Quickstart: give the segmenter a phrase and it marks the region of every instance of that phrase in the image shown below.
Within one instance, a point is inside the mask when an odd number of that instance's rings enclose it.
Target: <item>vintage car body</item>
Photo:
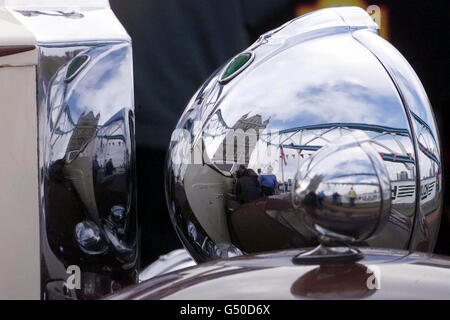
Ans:
[[[1,172],[2,183],[0,201],[2,207],[0,233],[1,268],[0,285],[0,298],[86,299],[96,298],[138,281],[137,263],[138,255],[134,160],[134,109],[131,40],[105,0],[59,1],[46,0],[34,1],[0,1],[0,86],[1,107],[0,128],[3,138],[0,143],[2,151]],[[80,274],[71,287],[67,279]]]
[[[200,265],[177,271],[178,267],[193,264],[185,252],[175,252],[162,258],[138,274],[139,249],[135,186],[134,113],[131,40],[110,9],[107,0],[85,0],[71,1],[37,0],[31,5],[22,0],[2,0],[0,4],[0,124],[2,157],[0,176],[5,183],[0,185],[0,201],[2,208],[0,230],[0,299],[93,299],[108,295],[110,299],[263,299],[322,298],[449,298],[449,259],[431,255],[439,226],[442,203],[442,188],[439,137],[427,96],[415,73],[399,53],[376,34],[376,26],[367,15],[354,8],[328,9],[304,16],[262,36],[256,43],[218,70],[193,97],[179,122],[169,150],[166,190],[169,210],[177,232],[190,254]],[[375,154],[379,171],[349,171],[350,175],[365,175],[368,181],[327,182],[334,184],[375,187],[375,191],[359,194],[363,209],[341,204],[325,203],[330,210],[321,217],[314,208],[311,216],[333,228],[352,235],[351,245],[359,248],[358,261],[337,262],[326,258],[304,266],[298,258],[323,239],[304,225],[300,211],[302,204],[295,201],[301,186],[298,176],[306,161],[284,168],[279,157],[283,150],[307,151],[309,155],[331,152],[336,139],[345,141],[342,131],[369,138],[357,145],[370,144],[369,151],[359,158],[365,165]],[[230,195],[233,182],[232,172],[238,162],[265,167],[278,163],[284,172],[282,192],[239,207]],[[248,136],[232,150],[233,144],[223,143],[229,129],[280,129],[276,135]],[[176,158],[204,146],[199,163],[176,162]],[[276,150],[269,159],[255,160],[250,153],[263,148]],[[228,163],[226,153],[235,155]]]
[[[200,300],[280,300],[303,299],[450,299],[450,258],[424,253],[413,253],[401,250],[363,248],[364,259],[355,263],[330,264],[302,266],[294,264],[292,260],[299,252],[298,250],[279,251],[219,260],[180,270],[153,278],[138,285],[134,285],[114,295],[107,297],[107,299],[130,299],[145,300],[149,299]]]

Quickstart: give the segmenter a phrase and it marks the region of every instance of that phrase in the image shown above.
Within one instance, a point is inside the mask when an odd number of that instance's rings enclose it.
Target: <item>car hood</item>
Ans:
[[[252,299],[260,300],[313,299],[450,299],[450,258],[424,253],[382,249],[362,248],[365,258],[355,263],[308,265],[295,265],[291,259],[298,254],[299,250],[280,251],[262,254],[245,256],[223,260],[219,260],[180,270],[147,280],[108,297],[106,299],[202,299],[206,300],[223,299],[243,300]]]

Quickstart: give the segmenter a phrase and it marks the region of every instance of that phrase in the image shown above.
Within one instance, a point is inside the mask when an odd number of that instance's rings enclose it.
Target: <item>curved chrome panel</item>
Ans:
[[[381,38],[368,33],[360,32],[354,32],[353,36],[371,51],[382,63],[393,80],[404,102],[414,133],[414,139],[418,162],[417,173],[418,180],[417,189],[420,198],[417,204],[416,218],[414,225],[414,230],[409,249],[421,251],[429,251],[433,250],[440,224],[443,201],[442,174],[442,168],[439,136],[433,112],[425,90],[415,72],[403,56],[391,45]]]
[[[40,162],[42,290],[44,298],[54,298],[59,296],[82,298],[96,298],[137,281],[137,234],[135,184],[133,89],[131,44],[127,42],[108,42],[85,45],[67,46],[40,45],[40,62],[38,67],[39,131]],[[69,278],[66,269],[72,265],[79,266],[81,273],[81,288],[69,290],[66,282],[60,280]]]
[[[251,52],[255,59],[226,83],[221,85],[219,78],[230,65],[226,65],[215,73],[192,98],[173,133],[167,159],[166,176],[166,192],[170,214],[181,239],[196,260],[200,261],[262,251],[311,246],[316,244],[317,238],[304,224],[292,206],[290,194],[298,168],[317,151],[349,133],[356,134],[364,132],[371,146],[384,162],[391,187],[391,211],[385,226],[376,237],[370,237],[359,244],[379,247],[408,248],[413,227],[416,201],[416,158],[409,119],[400,96],[390,76],[375,56],[352,36],[353,31],[378,37],[366,13],[353,8],[321,10],[292,21],[260,37],[258,41],[244,52]],[[372,202],[371,194],[356,190],[356,204],[361,205]],[[347,160],[339,158],[329,162],[330,169],[337,164],[351,164],[356,158]],[[356,185],[356,180],[341,179],[333,182],[343,185]],[[348,191],[341,196],[342,202],[350,202]]]
[[[391,189],[389,175],[383,160],[373,147],[370,138],[363,132],[356,132],[340,137],[323,147],[303,163],[301,165],[295,178],[295,185],[291,192],[293,205],[305,226],[322,237],[350,243],[367,239],[373,236],[382,229],[389,218],[391,210]]]

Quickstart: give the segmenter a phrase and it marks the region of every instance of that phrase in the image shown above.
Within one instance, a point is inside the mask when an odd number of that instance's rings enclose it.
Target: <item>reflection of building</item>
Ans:
[[[75,151],[81,151],[82,148],[89,143],[90,140],[95,136],[98,122],[100,117],[99,113],[96,117],[91,110],[88,114],[81,114],[76,126],[74,129],[67,148],[66,150],[66,154]]]
[[[232,129],[236,130],[237,129],[241,129],[245,131],[252,129],[257,130],[255,131],[261,130],[266,128],[270,120],[268,119],[263,122],[262,123],[262,119],[261,115],[257,114],[247,119],[248,115],[249,114],[245,114],[238,120],[232,128]]]
[[[323,175],[315,175],[310,181],[308,186],[308,190],[313,192],[317,192],[317,190],[322,181],[324,177]]]
[[[399,173],[397,173],[397,180],[408,180],[408,172],[406,171],[402,171]]]
[[[429,170],[429,177],[433,177],[437,175],[436,172],[435,164],[433,162],[432,165]]]
[[[248,118],[248,114],[245,114],[237,121],[225,137],[223,142],[215,153],[213,158],[214,162],[230,163],[235,162],[241,164],[249,165],[248,164],[252,153],[259,138],[259,131],[266,128],[270,120],[266,119],[263,123],[261,115],[257,114]],[[230,151],[233,154],[230,156]]]
[[[104,164],[111,159],[115,169],[123,168],[127,165],[129,154],[126,142],[126,138],[127,134],[126,129],[126,116],[123,109],[118,112],[99,128],[97,135],[97,140],[95,146],[95,153],[98,157],[100,165]]]

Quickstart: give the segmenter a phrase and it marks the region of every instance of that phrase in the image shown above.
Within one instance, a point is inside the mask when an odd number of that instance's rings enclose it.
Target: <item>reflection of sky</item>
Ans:
[[[343,122],[350,118],[350,122],[374,123],[379,124],[383,118],[381,114],[380,105],[385,109],[394,109],[398,106],[398,102],[393,100],[391,96],[385,96],[381,95],[374,97],[371,96],[372,93],[368,88],[358,84],[343,81],[334,83],[324,83],[319,86],[311,85],[303,90],[296,93],[295,102],[299,107],[296,114],[292,111],[292,115],[301,116],[301,121],[310,124],[316,124],[323,123],[325,115],[328,122]],[[298,118],[284,117],[272,120],[272,126],[283,127],[298,124]],[[403,118],[402,114],[396,113],[401,117],[387,119],[386,121],[393,125],[397,122],[402,122]]]
[[[407,105],[411,110],[415,114],[430,127],[433,134],[437,139],[437,130],[429,101],[425,91],[419,79],[413,69],[402,55],[392,46],[379,37],[366,32],[364,35],[357,35],[358,38],[378,56],[395,79],[400,90]],[[419,151],[420,174],[424,177],[430,176],[430,172],[438,171],[438,165],[423,153]],[[439,156],[439,148],[436,144],[434,153]],[[421,126],[415,121],[414,121],[416,129]],[[419,143],[421,139],[428,139],[420,136],[418,137]],[[425,147],[434,147],[432,143]]]
[[[129,44],[116,44],[116,45],[96,47],[83,52],[83,54],[88,54],[91,58],[86,66],[67,86],[67,92],[65,88],[66,84],[63,79],[67,66],[63,67],[55,76],[50,85],[50,103],[51,121],[56,122],[57,134],[53,136],[51,141],[52,145],[57,142],[61,145],[67,145],[71,135],[62,133],[70,133],[83,112],[93,111],[95,117],[100,112],[99,125],[106,122],[117,112],[118,108],[131,107],[133,102],[132,79],[130,52]],[[58,159],[63,157],[65,153],[65,148],[53,148],[49,159]],[[61,106],[64,106],[64,110],[59,119],[57,120],[61,110]],[[64,50],[73,50],[72,47]]]
[[[373,191],[378,189],[379,182],[372,163],[369,158],[360,147],[352,147],[337,151],[317,162],[315,158],[309,167],[310,172],[308,175],[310,180],[317,174],[323,175],[323,179],[317,191],[324,191],[328,196],[335,191],[342,193],[349,193],[351,186],[359,194]]]
[[[92,110],[95,115],[100,113],[99,125],[103,123],[113,116],[117,112],[117,108],[130,107],[133,101],[132,94],[132,76],[129,56],[131,54],[128,44],[110,47],[106,46],[97,48],[87,51],[91,58],[86,68],[68,85],[68,92],[66,96],[66,102],[71,108],[71,114],[74,119],[78,119],[82,112],[86,110]]]
[[[318,39],[303,43],[279,54],[266,63],[262,63],[242,77],[229,84],[231,90],[220,105],[226,123],[234,123],[244,114],[250,112],[250,116],[258,113],[265,119],[270,118],[269,128],[290,128],[298,126],[335,122],[356,122],[390,126],[400,128],[409,128],[401,102],[391,80],[379,62],[363,47],[347,35],[329,36],[326,41]]]
[[[427,95],[419,79],[413,69],[406,60],[395,48],[380,37],[367,33],[360,40],[366,45],[380,58],[396,80],[405,101],[409,108],[431,127],[434,135],[437,131],[432,112]]]
[[[307,41],[272,56],[266,61],[258,60],[258,48],[255,60],[242,75],[225,86],[218,105],[225,121],[230,127],[246,113],[250,117],[256,114],[262,115],[262,120],[271,119],[266,131],[288,129],[308,125],[332,123],[362,123],[385,126],[402,129],[409,129],[409,125],[401,102],[392,81],[380,63],[370,52],[349,36],[341,34]],[[413,145],[409,137],[399,135],[395,138],[391,135],[378,136],[379,132],[366,132],[376,142],[370,145],[379,153],[408,156],[409,153],[415,159]],[[255,152],[251,155],[249,167],[256,169],[271,166],[281,181],[281,169],[280,150],[258,142]],[[304,131],[301,141],[298,134],[281,143],[298,145],[305,144],[322,146],[335,139],[339,139],[340,134],[339,130],[334,130],[313,141],[309,141],[324,130],[314,130],[314,132]],[[284,152],[287,156],[287,165],[283,165],[284,180],[294,177],[301,161],[296,150],[284,148]],[[410,179],[414,177],[414,165],[384,161],[391,180],[396,180],[402,171],[406,171]],[[431,167],[428,161],[422,161],[421,166],[422,172],[429,172]],[[419,115],[429,122],[429,113],[418,110]],[[426,134],[421,138],[428,147],[433,145]],[[417,101],[424,100],[423,93],[420,89],[419,96],[409,99]],[[211,149],[216,149],[218,144],[210,145]],[[312,151],[303,151],[305,157]]]
[[[375,173],[373,166],[367,155],[365,153],[360,147],[353,147],[351,148],[347,148],[334,152],[326,157],[322,157],[319,161],[313,160],[309,166],[309,170],[312,170],[312,174],[318,173],[326,176],[325,180],[332,179],[339,176],[355,174],[367,174],[371,175]]]
[[[369,184],[373,185],[374,184],[378,185],[378,180],[376,175],[374,174],[366,174],[368,175],[346,176],[341,176],[339,177],[337,176],[333,178],[328,179],[323,183],[338,184]]]

